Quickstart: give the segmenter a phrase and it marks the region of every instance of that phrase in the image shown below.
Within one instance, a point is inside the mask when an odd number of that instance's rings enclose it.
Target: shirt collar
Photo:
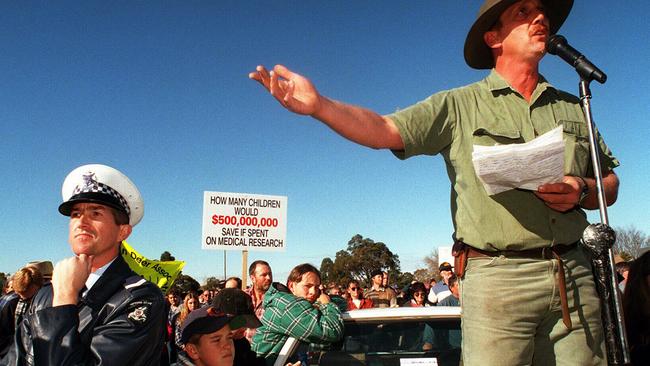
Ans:
[[[89,290],[90,290],[103,274],[110,265],[114,262],[117,257],[115,257],[115,258],[103,266],[99,268],[95,271],[91,273],[85,283],[86,289],[86,290],[83,295],[85,296]]]
[[[490,73],[485,79],[486,84],[488,89],[493,92],[506,89],[514,90],[506,80],[493,68]],[[544,76],[540,74],[537,86],[533,96],[541,95],[547,90],[552,92],[557,93],[556,88],[546,80]]]

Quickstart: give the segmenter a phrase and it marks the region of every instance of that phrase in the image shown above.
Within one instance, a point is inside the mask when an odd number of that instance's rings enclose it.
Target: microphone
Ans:
[[[568,44],[566,38],[560,35],[552,35],[547,42],[547,49],[548,53],[559,56],[568,63],[574,67],[580,76],[588,81],[595,80],[604,84],[607,78],[606,74],[593,64],[584,56],[579,52]]]

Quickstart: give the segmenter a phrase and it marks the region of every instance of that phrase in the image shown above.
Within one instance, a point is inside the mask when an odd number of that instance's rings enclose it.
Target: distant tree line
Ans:
[[[371,283],[371,273],[376,270],[381,270],[387,272],[389,276],[389,284],[396,284],[401,287],[409,284],[414,279],[413,274],[408,272],[404,273],[400,271],[400,265],[399,256],[391,251],[385,243],[381,242],[376,242],[369,238],[364,238],[361,234],[356,234],[348,241],[346,249],[337,252],[334,260],[328,257],[322,260],[320,269],[323,283],[336,283],[343,286],[353,279],[359,281],[362,285],[367,286]]]
[[[614,253],[620,255],[625,261],[629,261],[639,257],[643,253],[650,248],[650,236],[639,230],[634,226],[633,225],[623,228],[620,227],[614,228],[616,235],[616,241],[614,247]]]
[[[427,282],[432,278],[439,278],[439,254],[437,249],[433,249],[431,253],[423,257],[423,267],[416,269],[413,273],[407,272],[401,272],[399,256],[391,251],[385,243],[366,238],[359,234],[355,234],[348,242],[346,248],[337,252],[333,260],[327,256],[321,261],[320,268],[323,284],[334,283],[344,286],[352,279],[358,280],[363,286],[367,287],[371,285],[371,273],[378,269],[389,273],[389,283],[400,288],[407,286],[413,281]],[[613,249],[615,254],[620,255],[624,260],[629,261],[639,257],[642,253],[650,248],[650,236],[633,226],[622,228],[615,228],[617,239]],[[208,277],[203,285],[190,276],[181,273],[171,288],[182,293],[186,293],[190,291],[198,292],[204,289],[212,290],[222,287],[223,281],[215,277]],[[160,261],[175,261],[175,257],[170,252],[166,251],[161,254]],[[8,276],[0,272],[0,284]]]

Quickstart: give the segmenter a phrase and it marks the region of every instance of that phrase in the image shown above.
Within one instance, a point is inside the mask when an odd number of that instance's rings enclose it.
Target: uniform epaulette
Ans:
[[[146,285],[147,281],[143,278],[139,276],[135,275],[130,277],[125,280],[124,285],[125,289],[129,290],[133,290],[135,288],[140,287]]]

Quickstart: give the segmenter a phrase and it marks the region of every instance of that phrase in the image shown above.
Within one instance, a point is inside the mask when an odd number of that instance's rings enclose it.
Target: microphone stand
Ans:
[[[588,128],[590,152],[597,189],[601,223],[589,225],[583,235],[583,244],[591,251],[594,276],[597,290],[600,296],[602,305],[601,316],[603,323],[608,361],[609,365],[627,365],[631,364],[622,309],[622,303],[617,281],[612,247],[615,241],[615,234],[609,225],[606,200],[599,155],[599,147],[592,118],[590,101],[591,93],[589,86],[591,76],[586,76],[579,72],[581,79],[579,84],[581,105],[584,111]]]

